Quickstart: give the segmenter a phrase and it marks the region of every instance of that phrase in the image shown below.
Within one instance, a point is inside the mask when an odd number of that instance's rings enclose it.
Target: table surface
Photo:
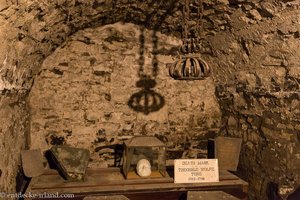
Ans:
[[[152,179],[146,178],[127,180],[124,177],[119,168],[108,168],[106,169],[88,169],[86,175],[85,181],[81,182],[68,182],[61,177],[55,170],[46,170],[42,176],[32,178],[28,191],[35,193],[43,192],[50,193],[68,193],[81,195],[98,194],[98,195],[105,194],[105,195],[122,194],[142,193],[161,192],[191,191],[195,190],[200,191],[240,189],[243,193],[248,193],[248,183],[228,171],[220,171],[220,182],[204,183],[174,183],[174,179],[170,176],[163,178],[156,178]]]

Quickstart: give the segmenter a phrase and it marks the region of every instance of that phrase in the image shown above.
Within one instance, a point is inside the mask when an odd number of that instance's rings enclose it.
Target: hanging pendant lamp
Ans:
[[[197,0],[193,3],[190,3],[190,0],[185,0],[185,4],[183,10],[183,38],[182,45],[180,49],[180,53],[177,59],[173,65],[169,69],[169,75],[173,78],[177,80],[201,80],[210,75],[210,68],[208,64],[201,58],[200,53],[200,29],[201,25],[200,24],[202,19],[203,11],[203,5],[202,0]],[[196,14],[198,18],[197,23],[195,28],[194,26],[194,35],[191,29],[191,7],[193,11],[197,10]]]

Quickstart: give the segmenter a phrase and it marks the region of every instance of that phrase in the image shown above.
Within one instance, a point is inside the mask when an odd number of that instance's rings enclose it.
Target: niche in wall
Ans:
[[[176,81],[170,78],[168,74],[167,64],[172,63],[181,40],[132,24],[117,23],[96,28],[89,28],[78,32],[69,38],[67,42],[46,59],[43,64],[40,72],[36,79],[29,95],[30,117],[30,127],[31,149],[41,148],[43,151],[48,149],[53,145],[59,145],[64,144],[88,149],[91,153],[90,167],[106,167],[113,166],[116,147],[135,135],[155,135],[168,145],[168,159],[185,157],[196,158],[206,157],[206,142],[208,138],[214,137],[220,128],[221,112],[215,96],[215,86],[212,78],[198,81]],[[148,112],[136,109],[129,102],[135,94],[142,94],[140,104],[145,104],[145,92],[138,83],[144,75],[149,76],[156,83],[148,91],[147,95],[156,94],[164,102],[158,107]],[[150,98],[148,104],[153,104],[155,100]]]

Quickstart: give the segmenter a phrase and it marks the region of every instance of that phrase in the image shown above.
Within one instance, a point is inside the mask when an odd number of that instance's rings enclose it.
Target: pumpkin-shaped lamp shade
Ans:
[[[186,55],[184,56],[180,56],[178,60],[169,68],[169,75],[173,78],[179,80],[195,80],[204,79],[204,78],[209,76],[210,72],[210,68],[208,64],[202,59],[199,56],[195,55]]]

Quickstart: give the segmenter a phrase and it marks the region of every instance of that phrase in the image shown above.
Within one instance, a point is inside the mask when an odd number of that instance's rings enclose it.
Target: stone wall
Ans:
[[[27,76],[25,70],[19,70],[15,61],[14,58],[19,58],[19,56],[12,46],[10,45],[17,35],[18,31],[7,23],[6,24],[4,19],[0,16],[0,44],[1,42],[0,51],[0,159],[0,192],[15,192],[16,184],[16,177],[20,164],[20,151],[26,147],[26,143],[28,132],[28,113],[26,107],[26,100],[27,92],[21,88],[26,85]],[[0,10],[2,10],[1,6],[2,1],[0,1]]]
[[[25,97],[19,94],[6,93],[5,96],[3,93],[0,97],[0,158],[1,156],[0,165],[0,191],[5,192],[15,192],[16,178],[20,163],[20,151],[25,148],[26,144],[26,135],[28,134],[27,113],[25,102]]]
[[[77,32],[67,42],[44,61],[41,72],[36,78],[29,96],[31,123],[30,121],[31,148],[39,148],[45,150],[56,144],[65,144],[89,149],[92,154],[92,160],[89,166],[114,166],[115,148],[134,135],[156,135],[168,145],[168,159],[189,157],[194,158],[206,157],[207,153],[206,148],[207,139],[215,136],[219,130],[221,113],[215,95],[215,86],[212,79],[189,82],[190,81],[176,81],[169,77],[167,65],[174,62],[176,53],[175,49],[180,43],[178,39],[131,24],[124,24],[119,23]],[[157,85],[149,86],[141,84],[146,75],[151,79],[148,83],[155,81]],[[139,109],[138,105],[144,108],[148,109]]]
[[[299,186],[300,163],[299,154],[300,145],[299,141],[300,101],[300,92],[299,88],[300,72],[299,50],[300,12],[294,8],[287,8],[272,19],[262,20],[254,25],[245,24],[243,28],[235,28],[232,33],[220,35],[222,39],[226,38],[225,49],[219,47],[215,44],[215,51],[218,56],[215,60],[216,66],[224,68],[226,81],[217,85],[216,93],[223,113],[221,132],[224,135],[243,138],[243,146],[240,159],[239,174],[249,181],[251,199],[266,199],[266,187],[268,182],[272,181],[279,184],[281,194],[285,195]],[[240,19],[244,16],[239,13]]]
[[[202,52],[213,68],[213,81],[209,86],[216,85],[215,93],[220,105],[222,113],[221,130],[220,134],[238,137],[242,137],[244,141],[239,173],[250,182],[251,199],[265,199],[265,188],[268,181],[272,180],[289,189],[299,182],[299,170],[294,166],[299,166],[298,158],[299,144],[299,55],[297,51],[299,46],[299,1],[279,0],[254,1],[242,0],[204,0],[203,36],[205,36],[202,47]],[[0,38],[1,42],[0,53],[1,70],[0,75],[1,91],[19,91],[15,97],[3,97],[4,101],[15,102],[23,96],[22,91],[29,91],[32,85],[33,77],[38,76],[37,82],[46,74],[45,81],[55,75],[58,80],[61,75],[61,68],[68,68],[65,63],[57,70],[53,67],[53,72],[49,72],[50,66],[41,71],[41,65],[44,59],[67,40],[69,36],[81,29],[113,23],[118,21],[142,24],[147,28],[180,37],[181,25],[181,9],[182,1],[169,1],[162,3],[155,1],[115,0],[111,1],[99,0],[60,0],[56,1],[42,0],[26,0],[22,1],[9,0],[0,2]],[[23,106],[11,108],[6,104],[1,104],[5,113],[24,119]],[[65,142],[61,137],[65,138],[70,134],[67,130],[49,138],[48,143]],[[14,173],[1,173],[3,184],[13,183]],[[3,153],[5,160],[18,160],[18,154],[11,157],[10,148],[4,148]],[[164,81],[159,81],[158,76],[156,80],[157,84],[154,90],[160,94],[164,93],[160,84]],[[11,127],[18,126],[10,123],[2,123],[0,127]],[[104,101],[111,98],[114,103],[113,96],[105,95]],[[115,119],[107,115],[102,121]],[[12,136],[6,131],[5,137],[17,138]],[[106,142],[100,137],[100,142],[99,146]],[[109,74],[101,72],[99,78]],[[134,86],[133,94],[140,90]],[[49,145],[43,141],[44,149]],[[21,136],[24,131],[18,128]],[[160,112],[167,107],[168,101]],[[35,133],[40,132],[33,126]],[[56,123],[53,117],[52,127]],[[109,83],[105,82],[105,86],[110,87]],[[21,141],[18,152],[23,145]],[[146,131],[152,128],[145,126]],[[78,58],[76,62],[84,62]],[[86,52],[83,56],[89,57]],[[18,101],[17,105],[23,105]],[[88,41],[83,40],[84,44]]]

